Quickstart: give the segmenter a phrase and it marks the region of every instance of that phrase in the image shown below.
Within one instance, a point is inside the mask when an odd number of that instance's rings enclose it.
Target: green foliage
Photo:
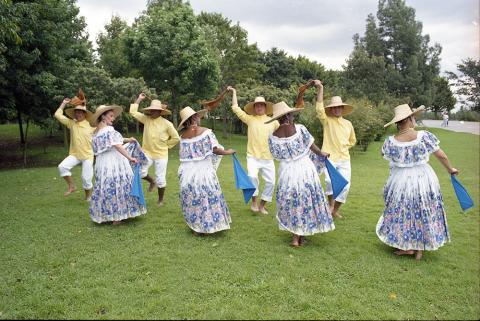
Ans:
[[[179,108],[198,100],[208,98],[218,88],[219,72],[219,66],[214,54],[209,48],[192,9],[189,4],[178,1],[162,1],[152,3],[143,15],[138,18],[126,36],[126,47],[130,64],[140,72],[149,86],[153,87],[160,91],[168,91],[169,95],[165,100],[169,101],[173,110],[175,122]]]
[[[293,83],[298,82],[295,65],[296,63],[295,59],[287,54],[284,50],[280,49],[274,47],[270,50],[264,53],[261,61],[265,65],[266,69],[263,80],[266,84],[274,86],[283,89],[289,88]]]
[[[467,58],[457,65],[458,71],[461,73],[458,75],[452,72],[448,72],[448,78],[454,82],[455,92],[459,97],[461,103],[464,104],[473,111],[480,112],[480,60],[476,60],[472,58]]]
[[[456,100],[450,88],[448,80],[442,77],[437,77],[434,79],[433,96],[433,101],[431,107],[428,109],[436,113],[440,112],[444,110],[451,111],[455,106]]]

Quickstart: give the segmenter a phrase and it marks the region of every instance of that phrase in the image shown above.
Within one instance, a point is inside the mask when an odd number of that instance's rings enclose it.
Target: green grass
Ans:
[[[356,151],[352,159],[352,187],[347,204],[342,208],[343,220],[336,221],[336,231],[311,237],[305,247],[294,249],[289,246],[290,234],[278,230],[273,204],[269,207],[271,216],[259,216],[252,214],[242,200],[241,193],[234,188],[231,157],[224,157],[218,173],[232,217],[231,230],[204,237],[194,237],[188,230],[179,207],[177,170],[179,164],[177,151],[171,152],[168,170],[167,205],[160,209],[155,207],[155,193],[147,194],[148,214],[118,226],[94,224],[89,220],[87,203],[83,201],[81,191],[64,199],[65,183],[58,176],[56,166],[0,171],[0,195],[2,223],[0,227],[0,318],[27,319],[286,319],[480,319],[479,250],[479,136],[433,129],[454,165],[462,172],[459,178],[474,198],[476,207],[465,214],[461,212],[450,184],[448,174],[434,157],[430,162],[439,177],[444,195],[452,241],[438,251],[426,252],[420,263],[409,257],[396,257],[390,248],[379,241],[375,233],[375,225],[383,210],[382,189],[388,175],[388,163],[378,154],[382,142],[374,142],[365,153]],[[247,139],[238,135],[223,139],[218,132],[219,141],[226,147],[237,149],[243,164]],[[57,164],[66,156],[60,140],[56,146],[47,148],[56,150]],[[77,167],[73,172],[77,187],[81,184]]]

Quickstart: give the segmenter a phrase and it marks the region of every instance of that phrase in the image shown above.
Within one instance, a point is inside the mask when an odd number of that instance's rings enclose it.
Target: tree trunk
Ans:
[[[227,138],[227,111],[225,107],[222,111],[223,125],[223,137],[226,138]]]
[[[24,140],[25,139],[23,146],[23,162],[25,168],[27,165],[27,146],[28,132],[30,121],[28,118],[27,120],[25,134]]]
[[[21,115],[21,113],[17,108],[17,118],[19,126],[20,136],[20,143],[21,145],[25,144],[25,139],[23,129],[23,123]]]

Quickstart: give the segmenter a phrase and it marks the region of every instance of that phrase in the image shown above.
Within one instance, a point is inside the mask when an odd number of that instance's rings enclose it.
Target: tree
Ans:
[[[84,19],[78,16],[79,10],[75,5],[73,0],[40,0],[35,2],[27,1],[15,1],[10,9],[11,15],[20,28],[17,33],[22,41],[18,44],[8,43],[8,50],[4,52],[6,66],[2,74],[2,84],[0,92],[0,105],[11,105],[15,110],[20,132],[20,140],[22,144],[26,144],[23,122],[35,121],[41,125],[50,115],[50,111],[55,108],[56,103],[52,98],[62,89],[54,86],[58,79],[66,77],[70,71],[70,65],[72,61],[81,61],[87,64],[92,63],[91,52],[91,46],[84,31],[86,25]]]
[[[436,77],[434,81],[433,99],[431,107],[427,109],[435,113],[445,110],[451,111],[455,106],[456,100],[450,88],[449,82],[446,78],[440,77]]]
[[[105,26],[105,31],[99,34],[96,41],[98,46],[97,51],[99,55],[99,65],[114,77],[124,77],[131,76],[133,72],[127,58],[125,51],[125,39],[126,30],[129,28],[126,22],[117,16],[112,16],[110,23]]]
[[[263,81],[267,84],[283,89],[289,88],[291,84],[298,83],[299,81],[296,71],[295,64],[295,59],[288,55],[284,50],[273,47],[270,51],[265,52],[261,60],[266,67],[266,71],[264,75]]]
[[[219,77],[219,66],[217,60],[209,48],[192,9],[188,3],[173,1],[152,1],[144,14],[137,19],[131,29],[127,32],[126,39],[127,56],[131,65],[139,71],[149,86],[161,91],[165,90],[169,93],[165,100],[169,102],[174,114],[174,122],[176,123],[179,108],[187,104],[191,104],[201,99],[209,98],[217,89]]]
[[[447,73],[450,80],[454,82],[455,94],[457,94],[461,103],[465,104],[472,111],[480,112],[480,60],[475,60],[471,58],[467,58],[457,65],[457,68],[460,73],[460,75],[450,72]]]

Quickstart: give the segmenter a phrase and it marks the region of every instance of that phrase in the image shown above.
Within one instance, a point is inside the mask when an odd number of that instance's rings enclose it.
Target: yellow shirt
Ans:
[[[353,126],[352,126],[351,122],[341,117],[329,116],[326,114],[323,102],[316,102],[316,109],[317,115],[323,126],[323,142],[322,151],[330,154],[330,159],[334,161],[343,160],[350,160],[349,149],[356,144],[356,138]]]
[[[144,124],[143,139],[142,148],[147,156],[152,159],[164,159],[168,158],[168,150],[176,145],[180,139],[178,133],[171,122],[161,116],[155,119],[142,113],[138,112],[138,104],[130,104],[130,114],[140,122]]]
[[[93,132],[95,128],[90,126],[89,122],[85,120],[78,122],[67,117],[63,115],[63,109],[58,108],[54,115],[57,120],[64,125],[70,130],[70,141],[69,154],[75,157],[80,160],[93,160],[94,156],[92,148],[92,138]]]
[[[232,106],[232,110],[239,118],[243,122],[248,126],[247,137],[248,137],[247,150],[247,155],[259,159],[268,160],[272,160],[273,158],[270,152],[268,144],[268,138],[279,126],[278,121],[274,121],[268,124],[264,123],[272,118],[266,115],[258,116],[250,115],[237,106]]]

